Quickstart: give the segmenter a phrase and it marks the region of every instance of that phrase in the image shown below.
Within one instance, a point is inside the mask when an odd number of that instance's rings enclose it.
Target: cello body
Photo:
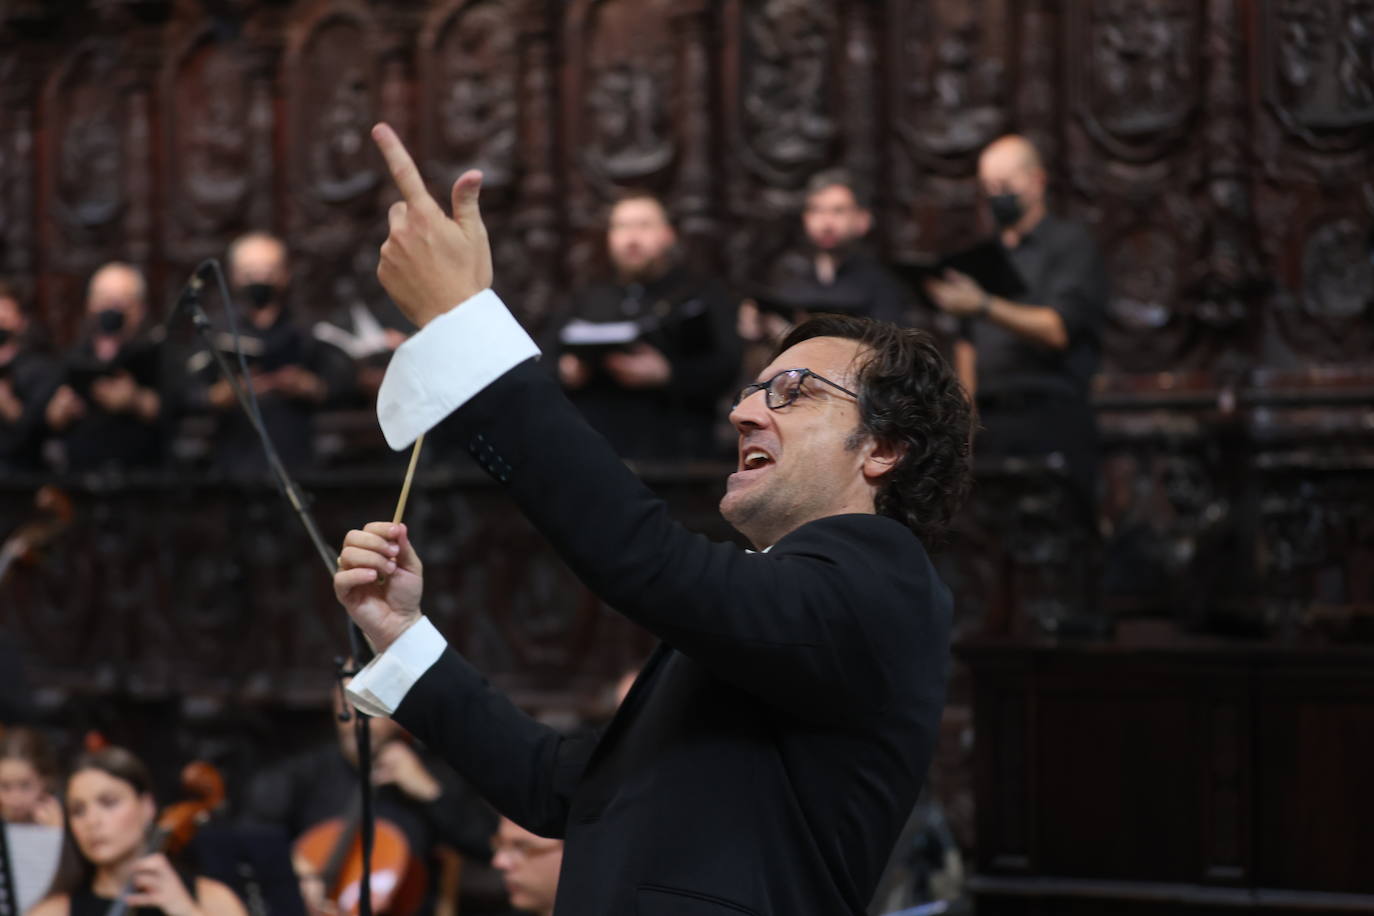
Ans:
[[[308,911],[315,916],[354,916],[358,913],[362,872],[362,851],[361,834],[357,823],[344,818],[333,818],[315,825],[300,836],[293,846],[293,864],[302,884],[302,892]],[[375,825],[371,875],[372,911],[391,916],[407,916],[417,911],[424,902],[428,880],[424,864],[413,856],[404,833],[390,821],[378,818]]]

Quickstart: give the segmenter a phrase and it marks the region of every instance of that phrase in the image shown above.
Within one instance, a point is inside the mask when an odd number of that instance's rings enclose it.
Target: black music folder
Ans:
[[[991,295],[1013,300],[1017,300],[1027,292],[1027,284],[1011,260],[1006,250],[996,238],[989,238],[967,248],[937,258],[894,263],[892,268],[924,297],[924,280],[933,277],[940,277],[946,270],[954,270],[969,276]]]

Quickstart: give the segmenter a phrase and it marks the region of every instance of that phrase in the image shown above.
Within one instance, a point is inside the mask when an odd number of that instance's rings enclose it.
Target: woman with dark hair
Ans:
[[[157,814],[147,768],[128,751],[112,747],[82,755],[75,765],[66,786],[69,832],[64,858],[49,896],[31,910],[29,916],[105,916],[121,896],[130,911],[141,909],[147,913],[163,912],[169,916],[248,916],[241,902],[227,886],[214,880],[181,874],[160,851],[148,855],[146,843]]]
[[[28,727],[16,726],[5,730],[0,736],[0,822],[61,827],[63,819],[62,808],[54,793],[57,780],[56,759],[48,743],[41,733]]]

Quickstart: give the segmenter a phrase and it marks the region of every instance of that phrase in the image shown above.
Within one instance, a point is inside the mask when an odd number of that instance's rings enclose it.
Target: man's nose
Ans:
[[[761,389],[752,391],[737,404],[730,412],[728,419],[732,426],[739,430],[762,428],[768,421],[768,409],[766,405],[766,392]]]

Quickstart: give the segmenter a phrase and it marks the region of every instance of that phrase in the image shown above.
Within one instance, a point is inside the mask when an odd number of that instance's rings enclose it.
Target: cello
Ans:
[[[300,880],[307,911],[315,916],[355,916],[359,913],[360,887],[362,873],[361,800],[356,797],[346,815],[320,822],[299,837],[293,847],[293,865]],[[428,880],[425,864],[412,854],[404,833],[391,821],[379,817],[375,823],[374,841],[370,877],[373,913],[408,916],[420,909],[426,895]]]

